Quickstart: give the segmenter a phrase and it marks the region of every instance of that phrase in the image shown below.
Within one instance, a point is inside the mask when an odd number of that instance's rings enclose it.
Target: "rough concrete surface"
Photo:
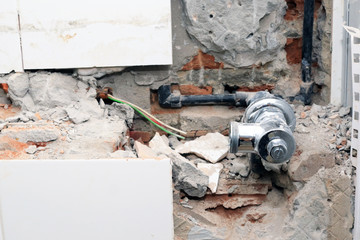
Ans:
[[[222,0],[224,1],[205,1],[183,0],[184,9],[187,19],[187,23],[186,28],[190,35],[198,41],[204,48],[205,52],[209,52],[225,62],[237,67],[250,66],[253,64],[264,64],[275,59],[277,54],[282,50],[286,40],[282,34],[281,27],[284,21],[283,16],[285,15],[286,5],[285,1],[280,0],[272,1],[260,1],[256,0],[238,1]]]

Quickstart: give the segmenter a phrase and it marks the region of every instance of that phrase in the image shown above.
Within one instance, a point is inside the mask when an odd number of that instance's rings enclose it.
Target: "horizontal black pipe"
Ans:
[[[238,92],[234,94],[224,94],[202,95],[188,95],[186,96],[182,95],[178,95],[171,93],[171,85],[162,85],[158,90],[159,102],[160,106],[166,108],[179,108],[183,106],[204,105],[226,105],[243,106],[247,106],[247,100],[250,94],[242,92]]]

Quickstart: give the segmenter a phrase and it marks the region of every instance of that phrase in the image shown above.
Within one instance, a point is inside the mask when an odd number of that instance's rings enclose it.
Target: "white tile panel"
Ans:
[[[82,239],[91,240],[108,240],[129,239],[143,240],[147,239],[166,240],[173,239],[172,198],[172,188],[170,160],[153,160],[131,159],[129,160],[6,160],[0,161],[0,212],[1,228],[3,240],[78,240]]]
[[[159,65],[172,64],[170,0],[137,0],[127,1],[123,0],[81,1],[64,0],[60,1],[50,0],[19,0],[20,10],[22,42],[24,66],[25,69],[68,68],[142,65]]]
[[[353,164],[356,168],[356,181],[355,185],[356,189],[355,196],[355,209],[354,214],[355,218],[354,227],[353,233],[354,239],[360,239],[360,171],[359,169],[360,163],[360,102],[359,95],[360,97],[360,29],[344,26],[347,31],[351,36],[351,47],[352,77],[353,102],[352,117],[352,130],[351,149],[350,156]]]
[[[18,22],[17,1],[15,0],[0,0],[0,63],[0,73],[7,73],[13,71],[22,71],[22,63],[20,43],[19,28]]]

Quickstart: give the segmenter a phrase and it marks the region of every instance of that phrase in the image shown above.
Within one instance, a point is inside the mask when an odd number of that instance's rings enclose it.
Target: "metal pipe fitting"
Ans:
[[[230,152],[234,153],[239,152],[257,153],[264,161],[271,163],[282,163],[288,161],[294,153],[296,145],[292,132],[295,128],[296,120],[294,113],[290,105],[285,101],[266,92],[259,92],[251,99],[243,117],[243,122],[230,122]]]

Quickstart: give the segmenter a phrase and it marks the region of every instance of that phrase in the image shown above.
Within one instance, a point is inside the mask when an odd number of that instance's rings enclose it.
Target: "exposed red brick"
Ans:
[[[5,120],[7,118],[12,117],[18,114],[19,111],[20,113],[20,108],[16,107],[14,107],[11,105],[7,105],[7,108],[5,108],[5,104],[1,104],[0,107],[0,119]]]
[[[284,17],[285,20],[291,21],[296,20],[300,18],[303,18],[304,12],[304,0],[286,0],[288,8]],[[321,0],[315,0],[314,13],[314,17],[316,20],[318,10],[321,6],[322,5]]]
[[[189,85],[176,85],[179,87],[177,87],[181,94],[184,95],[207,95],[212,94],[212,92],[213,88],[211,86],[197,87],[199,86]]]
[[[214,56],[204,53],[203,52],[199,50],[199,53],[189,62],[185,65],[183,66],[182,71],[194,70],[198,70],[202,68],[207,69],[220,69],[224,67],[224,64],[221,62],[216,62]]]
[[[37,147],[44,147],[49,143],[47,142],[27,142],[28,145],[35,145]]]
[[[304,7],[304,0],[286,0],[288,8],[284,17],[284,19],[290,21],[295,20],[299,18],[303,17]]]
[[[268,214],[265,213],[250,213],[252,214],[247,214],[246,216],[247,220],[253,223],[258,222],[262,223],[260,222],[262,222],[262,218]]]
[[[238,88],[237,91],[254,92],[262,91],[267,90],[271,91],[272,90],[276,87],[273,85],[269,85],[265,84],[263,85],[248,87],[245,86],[241,87]]]
[[[1,88],[6,92],[4,93],[8,93],[8,84],[5,83],[1,83],[0,85],[0,89]]]
[[[231,130],[228,129],[224,129],[226,130],[221,131],[221,134],[225,136],[229,136],[229,131]]]
[[[1,137],[0,138],[0,160],[9,159],[21,159],[23,154],[24,155],[25,155],[25,151],[24,151],[28,146],[28,144],[20,142],[17,141],[7,136],[3,136]]]
[[[146,143],[150,141],[152,137],[152,133],[151,132],[139,131],[130,131],[129,134],[129,136],[135,140],[139,141],[140,139],[144,142],[142,143]]]
[[[287,62],[290,64],[297,64],[301,63],[302,53],[302,38],[288,38],[285,46],[285,50],[287,54]]]

